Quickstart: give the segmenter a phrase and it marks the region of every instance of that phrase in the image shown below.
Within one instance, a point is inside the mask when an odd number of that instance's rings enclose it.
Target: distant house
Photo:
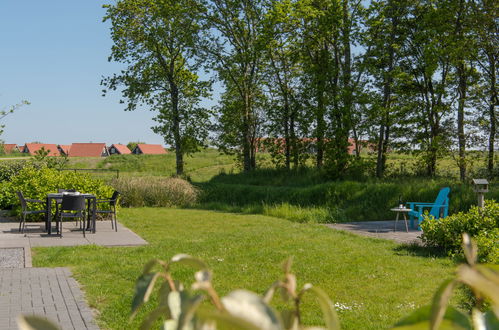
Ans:
[[[60,154],[59,149],[58,149],[56,144],[51,144],[31,143],[26,143],[23,148],[22,152],[31,155],[36,155],[36,152],[42,149],[42,148],[47,151],[49,151],[48,156],[59,156]]]
[[[24,147],[26,146],[22,145],[24,146],[18,146],[19,151],[22,153],[24,152]]]
[[[69,153],[69,157],[104,157],[109,156],[109,154],[105,143],[73,143],[70,148]]]
[[[69,156],[69,152],[70,152],[71,145],[59,145],[57,146],[59,151],[61,155]]]
[[[132,151],[133,154],[165,154],[167,153],[163,146],[158,144],[137,144],[137,145]]]
[[[124,145],[120,144],[112,144],[108,149],[108,151],[110,155],[117,154],[130,154],[132,153],[128,147]]]
[[[14,152],[18,152],[20,151],[17,145],[18,144],[3,144],[3,149],[6,154],[7,154]]]

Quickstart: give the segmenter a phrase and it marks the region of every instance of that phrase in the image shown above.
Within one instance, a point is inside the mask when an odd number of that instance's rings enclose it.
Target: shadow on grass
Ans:
[[[417,243],[411,243],[409,244],[401,244],[394,248],[397,255],[406,255],[422,257],[429,258],[439,258],[437,259],[449,258],[448,256],[442,248],[429,247],[423,246]]]

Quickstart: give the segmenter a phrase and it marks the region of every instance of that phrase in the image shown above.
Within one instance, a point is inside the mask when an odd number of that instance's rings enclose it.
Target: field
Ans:
[[[338,181],[328,180],[324,173],[311,167],[301,169],[297,171],[288,171],[272,168],[270,157],[266,154],[258,154],[259,169],[249,173],[242,173],[234,157],[222,154],[216,150],[209,149],[185,157],[185,177],[201,190],[200,200],[196,208],[251,214],[260,214],[278,217],[297,222],[324,223],[391,219],[393,215],[390,208],[398,204],[399,198],[404,202],[413,201],[432,201],[441,187],[449,186],[451,189],[449,213],[454,213],[467,210],[476,203],[476,196],[470,184],[460,182],[457,178],[458,169],[452,157],[442,158],[439,163],[437,178],[427,178],[418,174],[419,169],[416,157],[411,155],[394,153],[389,155],[388,164],[388,177],[382,180],[365,175],[358,175]],[[93,169],[92,175],[109,181],[117,176],[122,178],[133,177],[169,177],[175,174],[175,158],[173,152],[166,155],[117,155],[105,158],[69,158],[68,168],[85,169]],[[478,177],[485,164],[484,153],[471,152],[468,156],[473,161],[470,167],[473,177]],[[486,198],[499,199],[499,183],[492,181]],[[372,156],[363,155],[363,159],[373,162]]]
[[[99,321],[103,329],[137,328],[137,321],[127,326],[134,283],[145,263],[152,258],[167,259],[178,253],[187,253],[204,259],[214,271],[215,289],[223,295],[236,288],[246,288],[261,294],[277,279],[282,277],[280,263],[289,256],[294,256],[293,270],[297,276],[299,287],[309,282],[323,288],[336,304],[343,329],[380,329],[387,328],[416,307],[429,304],[433,293],[441,282],[452,275],[455,268],[454,262],[427,251],[401,246],[388,241],[365,238],[327,228],[319,225],[291,223],[287,221],[259,215],[241,215],[211,211],[156,208],[122,209],[119,218],[125,225],[148,241],[150,245],[142,247],[112,248],[92,246],[64,248],[34,248],[34,266],[39,267],[69,266],[77,280],[82,285],[89,303],[100,312]],[[321,317],[318,306],[310,295],[306,298],[303,308],[304,322],[309,325],[321,325]],[[174,270],[174,277],[185,283],[192,283],[193,270],[179,267]],[[463,291],[453,298],[453,304],[465,308]],[[280,310],[284,307],[279,298],[275,298],[274,303]],[[143,312],[137,318],[145,317]]]

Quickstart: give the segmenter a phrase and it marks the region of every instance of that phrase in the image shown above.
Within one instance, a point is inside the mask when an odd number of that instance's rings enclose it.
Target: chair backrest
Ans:
[[[448,187],[443,187],[439,192],[433,206],[430,211],[430,215],[433,215],[436,219],[447,216],[447,209],[449,204],[449,200],[448,196],[450,192],[450,188]]]
[[[61,210],[68,211],[81,211],[85,210],[86,205],[85,204],[85,197],[81,195],[63,195],[61,207]]]
[[[74,189],[64,189],[58,188],[58,193],[69,192],[76,192],[76,190]]]
[[[110,205],[112,206],[116,206],[118,197],[119,197],[120,194],[121,193],[115,190],[113,193],[113,194],[110,200]]]
[[[23,211],[26,211],[27,209],[27,204],[22,192],[20,191],[16,191],[16,193],[20,201],[21,205]]]

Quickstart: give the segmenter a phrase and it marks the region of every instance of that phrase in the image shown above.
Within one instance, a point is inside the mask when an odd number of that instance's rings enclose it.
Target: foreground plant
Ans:
[[[455,278],[444,281],[435,294],[433,300],[432,305],[421,307],[399,322],[395,325],[394,329],[475,329],[486,330],[499,329],[499,264],[489,265],[477,264],[477,259],[478,253],[476,244],[467,233],[462,235],[463,241],[462,246],[466,259],[466,263],[458,266]],[[460,284],[468,286],[471,290],[475,298],[476,303],[471,312],[471,317],[448,304],[453,291]],[[490,304],[491,310],[482,311],[488,303]]]
[[[283,266],[284,278],[275,282],[262,297],[250,291],[244,290],[236,290],[221,298],[212,285],[212,273],[203,261],[184,254],[178,254],[169,261],[153,260],[147,263],[142,274],[137,281],[135,293],[132,304],[132,318],[144,303],[148,301],[156,283],[162,280],[158,293],[158,306],[145,319],[141,325],[140,329],[149,329],[159,318],[164,318],[164,329],[217,329],[218,327],[232,329],[306,329],[301,325],[300,305],[305,293],[309,292],[315,294],[324,315],[324,321],[327,329],[340,329],[339,321],[333,304],[325,292],[311,284],[305,284],[302,289],[297,289],[296,277],[291,272],[292,258],[288,259]],[[195,281],[191,287],[193,293],[185,290],[183,285],[173,280],[170,272],[171,266],[177,263],[188,265],[198,270],[194,275]],[[290,303],[290,308],[278,312],[269,305],[276,291],[280,291],[284,300]],[[207,298],[211,301],[213,308],[199,310],[200,303]],[[159,271],[152,271],[157,264],[161,267]]]

